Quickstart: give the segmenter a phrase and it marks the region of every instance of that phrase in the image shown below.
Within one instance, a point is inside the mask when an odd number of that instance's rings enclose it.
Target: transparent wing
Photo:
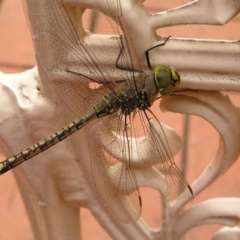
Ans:
[[[135,221],[140,217],[141,211],[141,199],[136,177],[134,171],[132,163],[132,151],[130,137],[128,134],[127,126],[124,122],[122,127],[118,117],[115,120],[99,123],[92,129],[90,137],[91,144],[89,144],[92,163],[92,171],[95,184],[99,193],[103,199],[117,218],[126,223]],[[113,129],[117,129],[114,134]]]
[[[134,80],[134,75],[135,77],[136,72],[141,72],[139,61],[135,48],[130,36],[130,33],[125,22],[122,10],[120,1],[118,0],[96,0],[97,5],[100,10],[106,15],[111,17],[111,19],[108,18],[109,25],[110,25],[113,33],[117,36],[124,34],[123,38],[118,39],[119,48],[121,49],[121,55],[119,59],[119,65],[123,67],[122,68],[127,70],[129,75],[129,80]],[[114,22],[111,21],[113,18]],[[114,24],[115,21],[116,24]]]
[[[40,66],[44,71],[45,75],[59,95],[72,111],[78,116],[84,114],[83,107],[88,108],[99,98],[99,95],[94,96],[95,93],[93,85],[88,84],[91,82],[102,84],[106,84],[110,91],[117,92],[119,87],[114,81],[123,80],[127,82],[133,81],[135,72],[131,71],[123,71],[116,68],[116,61],[119,55],[119,65],[123,65],[129,69],[132,69],[132,53],[128,44],[124,37],[119,37],[122,33],[120,26],[124,26],[121,9],[119,1],[112,0],[108,1],[96,1],[96,4],[100,10],[109,16],[106,21],[101,15],[97,30],[99,34],[113,34],[115,37],[98,36],[85,32],[82,25],[82,20],[78,19],[77,25],[71,14],[71,9],[64,5],[61,0],[44,0],[40,1],[30,0],[22,0],[28,2],[28,8],[25,6],[25,11],[31,22],[31,30],[35,49],[36,57]],[[90,101],[85,98],[91,94]],[[79,12],[84,11],[79,8]],[[116,44],[119,48],[115,48]],[[93,46],[90,49],[89,45]],[[111,16],[115,21],[110,18]]]
[[[139,217],[141,212],[141,201],[139,189],[134,170],[139,169],[142,173],[145,179],[151,179],[158,178],[165,179],[165,185],[161,189],[164,200],[168,202],[184,197],[191,196],[192,191],[188,183],[181,173],[173,159],[172,154],[163,129],[159,121],[149,112],[138,111],[130,116],[122,116],[122,119],[117,118],[111,121],[105,121],[98,124],[93,128],[90,137],[91,141],[90,148],[93,178],[99,193],[115,215],[118,218],[124,222],[136,221]]]
[[[192,191],[188,183],[180,171],[175,162],[172,155],[168,142],[161,124],[149,110],[142,112],[144,111],[139,112],[135,115],[133,127],[135,132],[138,134],[136,142],[137,147],[138,151],[138,163],[140,166],[143,176],[147,179],[151,179],[156,178],[162,175],[164,176],[167,184],[166,189],[162,193],[166,201],[170,202],[171,201],[181,197],[185,197],[188,195],[193,195]]]
[[[78,30],[71,19],[69,9],[59,0],[43,0],[39,1],[31,0],[24,0],[29,3],[25,9],[32,25],[31,28],[37,60],[45,75],[56,91],[63,100],[76,115],[81,116],[86,112],[82,107],[88,108],[92,107],[100,97],[104,95],[107,91],[112,91],[117,92],[119,88],[117,80],[124,80],[129,88],[137,87],[133,83],[135,75],[140,73],[133,70],[133,67],[137,69],[138,65],[137,61],[133,62],[134,49],[129,38],[122,36],[122,30],[119,26],[124,27],[123,32],[127,30],[122,15],[121,7],[119,1],[112,0],[106,1],[96,1],[99,9],[107,15],[113,18],[114,22],[111,18],[107,18],[113,37],[97,36],[84,32],[82,26]],[[97,139],[104,137],[104,150],[100,156],[93,150],[91,156],[94,179],[98,189],[101,195],[114,213],[124,222],[134,221],[139,218],[141,210],[141,202],[140,195],[135,175],[130,162],[131,158],[126,157],[126,153],[130,151],[130,146],[119,146],[117,148],[113,138],[107,135],[99,135],[98,130],[95,129],[94,136],[90,137],[91,141],[90,145],[93,149],[97,148]],[[116,148],[119,150],[117,158],[127,158],[126,162],[120,162],[113,167],[106,160],[111,162],[115,158],[108,155],[107,146],[112,149]],[[101,17],[97,27],[97,33],[110,33],[106,29],[105,20]],[[115,186],[109,196],[108,187],[108,183],[111,179],[115,179]],[[110,131],[111,124],[102,125],[102,128],[106,128]],[[123,67],[123,69],[116,69],[116,60],[118,60],[117,64]],[[96,89],[94,85],[98,83],[104,86]],[[123,193],[118,189],[119,185],[124,191]],[[128,139],[125,134],[124,139]]]

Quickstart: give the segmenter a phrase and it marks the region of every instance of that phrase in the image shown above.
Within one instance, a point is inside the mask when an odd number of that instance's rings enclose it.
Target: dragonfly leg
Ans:
[[[110,84],[113,82],[111,81],[96,81],[95,79],[91,78],[90,77],[83,74],[79,72],[76,72],[66,68],[65,70],[66,72],[82,76],[90,80],[99,84]],[[125,80],[120,80],[122,79],[114,81],[116,83],[122,83],[127,81]]]
[[[150,63],[149,56],[149,52],[153,49],[160,46],[164,46],[167,41],[168,41],[171,36],[168,36],[163,43],[158,44],[152,47],[145,51],[145,54],[148,66],[151,71],[152,69],[152,67]]]
[[[121,43],[121,47],[120,51],[116,60],[116,64],[115,64],[118,69],[126,71],[135,72],[141,73],[143,71],[139,69],[135,69],[130,67],[126,67],[122,66],[118,63],[120,59],[121,54],[122,55],[124,48],[123,41],[122,39],[123,35],[120,36]],[[130,55],[130,52],[129,53]]]

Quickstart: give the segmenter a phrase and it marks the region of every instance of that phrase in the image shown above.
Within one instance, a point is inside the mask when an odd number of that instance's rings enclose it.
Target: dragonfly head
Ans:
[[[174,89],[176,85],[178,85],[180,82],[180,77],[176,70],[171,66],[161,65],[157,65],[153,70],[154,76],[154,80],[160,93],[162,96],[170,94]]]

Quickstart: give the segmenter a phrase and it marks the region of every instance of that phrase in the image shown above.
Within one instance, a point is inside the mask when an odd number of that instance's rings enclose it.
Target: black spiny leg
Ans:
[[[143,70],[136,69],[129,67],[124,67],[122,66],[118,63],[120,59],[120,55],[121,56],[124,49],[123,41],[122,39],[123,35],[120,36],[121,43],[121,47],[120,51],[116,60],[116,64],[115,64],[118,69],[126,71],[135,72],[141,73],[142,71]],[[130,51],[128,51],[129,53],[130,55]]]
[[[151,66],[149,58],[149,51],[150,51],[155,48],[159,46],[164,46],[167,41],[168,41],[171,36],[168,36],[163,43],[158,44],[152,47],[145,51],[145,54],[148,66],[150,70],[152,70],[152,66]]]
[[[111,81],[96,81],[95,79],[91,78],[90,77],[78,72],[73,71],[67,68],[64,70],[69,73],[82,76],[96,83],[101,84],[109,84],[114,83]],[[115,80],[117,81],[113,81],[116,83],[121,83],[127,81],[125,80]]]
[[[145,54],[148,66],[151,71],[152,69],[152,67],[150,63],[149,55],[149,51],[150,51],[155,48],[160,46],[164,46],[171,36],[169,36],[163,41],[165,42],[156,45],[152,47],[145,51]],[[193,91],[197,91],[199,90],[189,89],[182,89],[184,90],[180,90],[172,92],[170,95],[174,95],[178,93],[178,92]],[[158,99],[162,98],[162,96],[161,96],[156,99]]]

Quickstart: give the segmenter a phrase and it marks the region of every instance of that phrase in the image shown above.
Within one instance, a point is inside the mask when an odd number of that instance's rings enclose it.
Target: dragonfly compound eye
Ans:
[[[173,67],[164,65],[158,65],[153,69],[155,82],[162,96],[170,94],[174,89],[176,85],[180,83],[180,77],[179,75]]]
[[[179,83],[180,85],[180,76],[174,67],[171,66],[169,67],[171,71],[171,76],[172,82],[170,83],[174,86],[178,85]]]

